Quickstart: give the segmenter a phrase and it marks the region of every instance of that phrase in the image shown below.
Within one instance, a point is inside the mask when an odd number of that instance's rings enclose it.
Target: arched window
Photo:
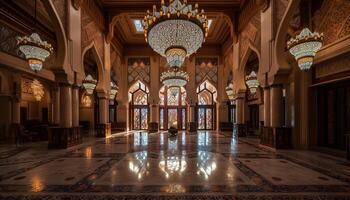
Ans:
[[[160,90],[159,97],[160,95],[160,128],[161,130],[165,130],[171,127],[174,127],[181,130],[185,130],[186,128],[186,92],[185,88],[181,87],[169,87],[163,86]]]
[[[211,130],[215,129],[215,114],[216,108],[215,104],[217,96],[217,91],[215,87],[210,82],[206,80],[201,84],[197,87],[198,105],[197,115],[198,129],[201,130]]]
[[[141,81],[137,81],[130,87],[129,91],[130,113],[130,119],[131,129],[136,130],[147,130],[148,128],[148,109],[149,111],[148,102],[149,90],[147,86],[143,83]]]

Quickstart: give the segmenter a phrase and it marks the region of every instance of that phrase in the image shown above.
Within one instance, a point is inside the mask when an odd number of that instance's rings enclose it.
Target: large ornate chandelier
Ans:
[[[254,94],[256,93],[257,89],[259,86],[259,81],[257,80],[257,76],[255,72],[253,71],[247,76],[246,77],[246,83],[251,93]]]
[[[313,63],[314,58],[318,50],[321,49],[323,40],[323,33],[320,34],[317,32],[312,33],[308,28],[304,28],[299,35],[298,34],[295,38],[291,38],[287,43],[287,46],[289,50],[290,53],[294,56],[298,63],[299,68],[302,70],[306,70],[310,69]]]
[[[187,0],[182,1],[180,0],[170,0],[169,5],[165,6],[164,0],[162,0],[159,12],[154,4],[152,13],[148,10],[143,22],[144,33],[146,42],[148,42],[152,49],[167,59],[168,64],[172,67],[181,67],[184,61],[186,56],[189,56],[197,51],[205,40],[208,33],[208,21],[207,17],[204,13],[204,10],[199,11],[197,3],[194,8],[190,5],[187,4]]]
[[[44,88],[42,84],[36,79],[35,78],[31,84],[31,88],[33,92],[34,97],[36,100],[37,101],[41,101],[41,100],[44,96]]]
[[[113,100],[114,100],[117,94],[119,89],[117,85],[112,81],[111,82],[111,86],[110,99]]]
[[[17,37],[17,39],[20,51],[24,54],[27,61],[32,70],[36,72],[40,71],[42,69],[43,63],[46,59],[46,58],[50,56],[53,51],[52,45],[46,42],[47,41],[42,41],[40,37],[37,33],[33,33],[29,36]]]
[[[183,71],[179,70],[179,68],[177,67],[172,67],[167,71],[162,73],[160,79],[160,80],[164,85],[169,87],[173,86],[184,87],[187,83],[189,81],[189,77],[187,73]]]
[[[88,75],[83,82],[83,86],[85,89],[87,93],[87,94],[92,95],[95,88],[96,88],[97,80],[93,79],[94,78],[90,75]]]
[[[19,50],[24,54],[27,61],[32,70],[36,72],[40,71],[42,69],[43,63],[53,52],[53,49],[51,45],[46,41],[41,40],[40,36],[36,33],[34,32],[29,36],[17,37],[17,43],[18,41]],[[35,21],[36,19],[37,1],[35,0]]]

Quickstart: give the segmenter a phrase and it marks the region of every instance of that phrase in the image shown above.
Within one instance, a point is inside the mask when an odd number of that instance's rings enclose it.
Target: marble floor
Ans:
[[[81,200],[90,199],[193,199],[249,199],[253,200],[262,199],[310,199],[350,199],[350,162],[343,159],[316,152],[289,150],[274,152],[259,146],[257,139],[231,137],[229,133],[204,132],[192,133],[180,132],[177,137],[169,137],[167,133],[128,132],[115,135],[107,139],[88,139],[81,145],[64,150],[47,150],[46,143],[28,144],[20,147],[0,146],[0,199],[60,199],[64,200],[77,199]]]

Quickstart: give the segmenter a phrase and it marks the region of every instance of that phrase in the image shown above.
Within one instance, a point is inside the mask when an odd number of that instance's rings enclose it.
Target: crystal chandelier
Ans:
[[[36,101],[41,101],[41,100],[44,96],[44,88],[42,84],[36,79],[35,78],[31,84],[31,88],[33,92],[34,98],[35,96]]]
[[[43,63],[53,52],[53,49],[51,45],[46,41],[41,40],[40,36],[36,33],[34,32],[29,36],[17,37],[17,45],[19,46],[19,50],[24,54],[27,61],[32,70],[36,72],[40,71],[42,69]],[[36,0],[35,1],[35,21],[36,19]]]
[[[91,75],[88,75],[83,82],[83,85],[88,95],[89,93],[89,95],[93,94],[93,92],[96,87],[97,81],[94,79],[93,78]]]
[[[159,12],[154,4],[152,13],[148,10],[142,24],[143,26],[146,42],[148,42],[152,49],[167,59],[168,64],[172,67],[181,67],[184,61],[186,56],[189,56],[197,51],[201,46],[208,34],[208,21],[207,17],[204,13],[204,10],[199,11],[198,4],[195,4],[194,8],[190,5],[187,4],[187,0],[182,1],[180,0],[170,0],[169,5],[165,5],[164,0],[162,0]]]
[[[323,33],[320,34],[317,32],[312,33],[308,28],[304,28],[299,35],[298,34],[295,38],[291,38],[287,43],[287,49],[288,47],[290,53],[294,56],[298,63],[299,68],[302,70],[306,70],[310,69],[313,63],[314,58],[318,50],[321,49],[323,40]]]
[[[160,80],[164,85],[169,87],[174,86],[182,87],[186,85],[189,80],[189,77],[187,73],[183,71],[179,70],[180,69],[176,67],[172,67],[167,71],[162,73],[160,79]]]
[[[231,99],[231,102],[234,98],[233,99],[234,95],[233,90],[233,85],[231,82],[226,88],[226,93],[230,101]]]
[[[112,81],[111,82],[111,86],[110,99],[113,100],[114,100],[117,94],[119,89],[117,85]]]
[[[249,89],[252,94],[256,93],[257,89],[259,86],[259,82],[258,82],[256,73],[253,70],[246,78],[246,83]]]

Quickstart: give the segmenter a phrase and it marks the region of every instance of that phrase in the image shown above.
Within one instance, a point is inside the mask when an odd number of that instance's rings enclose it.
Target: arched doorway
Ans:
[[[95,134],[94,130],[96,129],[99,123],[99,101],[96,92],[96,88],[90,95],[83,86],[80,91],[80,97],[81,101],[79,111],[79,122],[82,127],[83,132],[88,133],[92,135]],[[84,69],[85,79],[88,77],[98,82],[99,77],[98,62],[95,55],[96,53],[94,47],[92,47],[86,51],[83,57],[83,65]]]
[[[248,133],[251,135],[255,135],[259,134],[260,122],[260,107],[262,103],[261,96],[262,92],[260,87],[257,88],[253,90],[249,88],[247,84],[246,96],[248,107],[248,117],[245,119],[247,122]],[[258,74],[259,68],[259,60],[258,55],[254,52],[256,51],[251,51],[244,69],[246,79],[250,76]]]
[[[160,122],[160,129],[162,130],[166,130],[170,128],[170,127],[174,127],[180,130],[185,130],[186,128],[186,117],[187,119],[186,112],[186,92],[185,88],[181,87],[171,87],[163,86],[160,90],[159,94],[160,100],[160,108],[159,112]]]
[[[197,116],[198,130],[214,130],[216,127],[216,105],[217,91],[215,87],[207,80],[200,84],[197,88],[198,103]]]
[[[148,128],[149,116],[149,107],[148,103],[149,91],[148,87],[143,83],[141,81],[137,81],[130,87],[129,92],[129,98],[130,110],[129,108],[130,114],[129,113],[130,119],[128,120],[132,123],[130,123],[130,128],[133,130],[147,130]]]

